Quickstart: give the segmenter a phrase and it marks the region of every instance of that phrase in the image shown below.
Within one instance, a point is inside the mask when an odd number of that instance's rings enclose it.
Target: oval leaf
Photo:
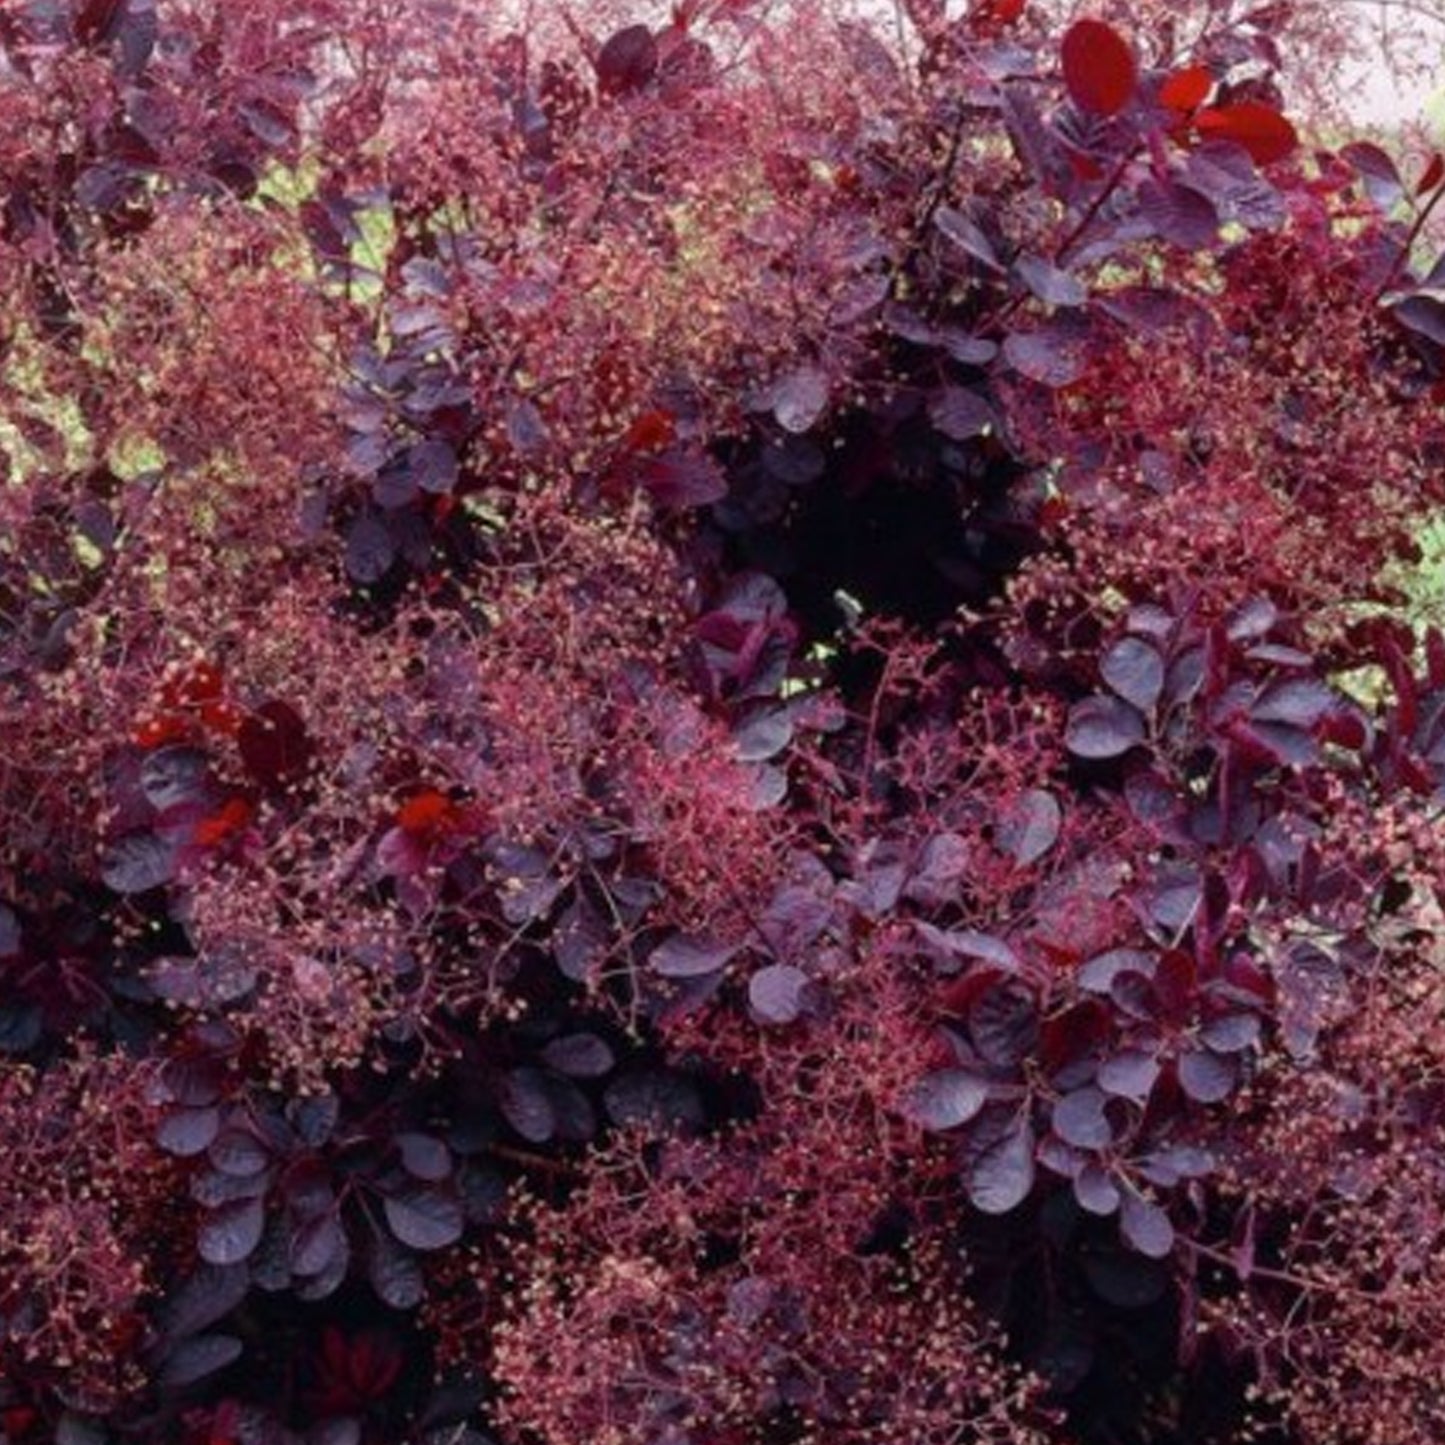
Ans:
[[[805,992],[808,982],[807,975],[797,968],[787,964],[773,964],[760,969],[749,981],[749,1003],[754,1014],[764,1023],[782,1025],[794,1022],[802,1012]]]
[[[1175,1240],[1175,1231],[1166,1212],[1159,1206],[1130,1190],[1124,1193],[1121,1203],[1120,1224],[1122,1238],[1138,1253],[1150,1259],[1163,1259],[1171,1253]]]
[[[1112,116],[1123,110],[1136,92],[1138,77],[1137,66],[1130,45],[1110,26],[1098,20],[1083,19],[1074,23],[1064,35],[1061,54],[1064,79],[1070,97],[1080,109],[1102,117]]]
[[[988,1086],[983,1081],[960,1069],[944,1069],[927,1075],[911,1087],[903,1099],[900,1110],[905,1117],[925,1130],[940,1132],[957,1127],[970,1121],[981,1111],[988,1097]]]
[[[169,1114],[162,1120],[156,1131],[156,1140],[162,1149],[179,1157],[191,1157],[204,1151],[216,1136],[220,1123],[219,1111],[211,1107],[183,1108]]]
[[[242,1341],[235,1336],[222,1334],[205,1334],[186,1339],[168,1356],[159,1374],[159,1383],[163,1388],[178,1389],[190,1386],[233,1363],[242,1354]]]
[[[402,1244],[419,1251],[434,1251],[455,1243],[462,1236],[464,1219],[461,1205],[455,1197],[438,1191],[417,1189],[384,1198],[383,1207],[387,1222],[395,1238]]]
[[[662,977],[674,979],[687,979],[700,977],[720,971],[737,951],[734,946],[720,944],[705,936],[679,934],[667,940],[654,950],[649,960],[650,967]]]
[[[175,875],[177,863],[176,849],[173,844],[149,831],[129,833],[116,840],[106,851],[101,863],[101,876],[106,886],[118,894],[132,895],[146,892],[171,882]]]
[[[1166,78],[1159,90],[1158,97],[1160,104],[1168,109],[1184,113],[1193,111],[1205,101],[1213,88],[1213,76],[1207,66],[1193,65],[1175,72]]]
[[[1219,1103],[1234,1090],[1238,1075],[1237,1061],[1233,1056],[1217,1054],[1207,1050],[1195,1050],[1182,1053],[1178,1062],[1178,1074],[1181,1087],[1191,1099],[1204,1104]]]
[[[1022,1203],[1032,1191],[1036,1173],[1033,1130],[1026,1121],[1022,1121],[971,1159],[966,1171],[965,1182],[970,1201],[982,1213],[997,1215],[1008,1213]]]
[[[1230,141],[1244,148],[1258,166],[1271,164],[1289,155],[1298,146],[1298,137],[1292,124],[1271,107],[1261,102],[1243,101],[1227,106],[1203,109],[1197,116],[1195,123],[1201,134],[1210,139]]]
[[[264,1224],[264,1210],[262,1201],[256,1197],[224,1204],[209,1213],[201,1224],[197,1237],[199,1253],[206,1262],[220,1266],[240,1263],[250,1257],[261,1240]]]
[[[1115,698],[1096,696],[1078,704],[1071,710],[1066,729],[1066,747],[1076,756],[1090,760],[1105,760],[1119,757],[1145,740],[1144,720],[1134,708]]]
[[[787,374],[777,382],[773,390],[773,415],[784,430],[796,434],[808,431],[823,414],[829,398],[829,384],[827,376],[818,367],[802,366]]]
[[[1023,255],[1015,264],[1016,273],[1033,295],[1048,305],[1062,307],[1076,307],[1084,305],[1088,299],[1088,290],[1078,279],[1041,258]]]
[[[1146,1103],[1161,1071],[1157,1058],[1140,1050],[1126,1050],[1104,1061],[1098,1070],[1097,1079],[1099,1087],[1107,1093],[1140,1104]]]
[[[1165,675],[1163,659],[1156,648],[1142,638],[1127,635],[1111,646],[1101,660],[1100,669],[1104,680],[1114,692],[1141,712],[1147,713],[1155,706],[1163,690]]]
[[[1106,1096],[1100,1089],[1092,1086],[1085,1086],[1062,1096],[1054,1105],[1052,1113],[1052,1125],[1055,1133],[1067,1143],[1079,1149],[1099,1149],[1107,1147],[1113,1141],[1113,1130],[1105,1113]]]
[[[641,89],[651,80],[659,65],[659,47],[649,27],[639,24],[619,29],[603,44],[595,63],[599,90],[603,95],[618,96]]]
[[[1021,866],[1028,866],[1047,853],[1057,839],[1062,821],[1060,805],[1050,793],[1042,789],[1031,789],[1002,808],[995,831],[995,842]]]

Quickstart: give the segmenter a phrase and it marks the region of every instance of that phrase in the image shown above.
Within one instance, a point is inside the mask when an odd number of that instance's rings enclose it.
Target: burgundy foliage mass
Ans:
[[[0,12],[0,1443],[85,1445],[1125,1445],[1408,1445],[1445,1437],[1445,634],[1417,623],[1406,580],[1445,498],[1445,269],[1425,253],[1445,164],[1359,142],[1324,150],[1280,102],[1306,6],[1203,3],[1059,20],[1046,5],[913,1],[882,27],[835,3],[680,0],[670,12],[354,0],[7,0]]]

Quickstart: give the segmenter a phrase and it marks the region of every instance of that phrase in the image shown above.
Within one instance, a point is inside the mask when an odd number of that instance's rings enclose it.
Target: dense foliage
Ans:
[[[4,0],[0,36],[0,1440],[598,1445],[1153,1445],[1170,1441],[1398,1445],[1445,1438],[1445,832],[1445,636],[1412,626],[1405,580],[1445,493],[1445,279],[1419,255],[1445,181],[1442,159],[1312,147],[1282,112],[1279,67],[1331,41],[1304,5],[1129,6],[1071,18],[1016,0],[914,0],[881,26],[831,3],[683,0],[666,16],[545,4],[523,17],[447,0]]]

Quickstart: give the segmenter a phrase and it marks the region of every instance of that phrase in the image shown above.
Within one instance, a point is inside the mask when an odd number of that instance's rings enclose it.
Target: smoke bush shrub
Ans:
[[[720,1445],[1273,1441],[1283,1445],[1402,1445],[1439,1436],[1445,645],[1400,586],[1442,501],[1444,313],[1428,241],[1445,162],[1358,143],[1319,149],[1280,96],[1340,52],[1338,6],[1105,6],[1081,19],[1041,3],[903,4],[893,25],[824,1],[682,0],[671,12],[261,0],[18,0],[0,9],[0,698],[0,1179],[0,1440]]]

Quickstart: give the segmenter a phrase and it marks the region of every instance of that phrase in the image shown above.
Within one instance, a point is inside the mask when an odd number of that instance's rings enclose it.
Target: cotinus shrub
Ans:
[[[1326,149],[1283,97],[1304,71],[1318,90],[1345,32],[1324,6],[907,4],[885,19],[834,0],[683,0],[671,9],[316,0],[10,0],[0,24],[0,1441],[211,1445],[1122,1445],[1408,1445],[1439,1438],[1445,1183],[1445,634],[1421,617],[1419,577],[1445,496],[1445,306],[1430,238],[1445,162],[1359,142]]]

